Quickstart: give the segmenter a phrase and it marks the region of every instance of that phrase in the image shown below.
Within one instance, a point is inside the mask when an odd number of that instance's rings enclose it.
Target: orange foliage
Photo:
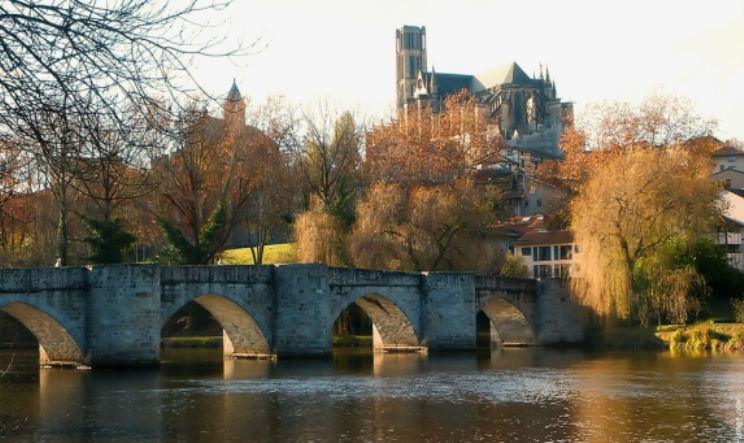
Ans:
[[[488,127],[485,118],[480,114],[474,97],[463,91],[447,98],[441,112],[435,114],[429,107],[410,111],[399,118],[369,131],[366,141],[367,147],[364,169],[367,175],[372,181],[378,181],[417,184],[430,184],[447,182],[469,171],[484,158],[497,150],[497,140],[488,138],[486,134]]]

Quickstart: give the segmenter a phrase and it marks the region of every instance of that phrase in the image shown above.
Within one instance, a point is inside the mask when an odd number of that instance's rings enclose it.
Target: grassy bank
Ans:
[[[744,324],[740,323],[729,323],[721,324],[710,322],[700,324],[691,326],[668,326],[660,328],[656,335],[672,350],[679,351],[727,351],[744,350]]]
[[[598,339],[592,344],[599,349],[619,349],[623,350],[636,349],[668,349],[678,351],[725,351],[744,350],[744,323],[723,323],[705,322],[693,325],[669,325],[657,327],[617,327],[603,331],[598,334]]]
[[[292,243],[286,243],[265,246],[263,264],[274,264],[291,263],[296,262],[296,244]],[[254,263],[250,248],[238,248],[224,251],[221,255],[225,264],[239,265],[253,265]]]

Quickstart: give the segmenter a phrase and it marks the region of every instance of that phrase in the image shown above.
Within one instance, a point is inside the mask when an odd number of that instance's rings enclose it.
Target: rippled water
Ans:
[[[663,353],[601,354],[540,349],[509,349],[488,355],[379,355],[339,352],[332,360],[278,361],[222,360],[218,351],[170,351],[163,355],[163,365],[158,371],[87,371],[36,369],[34,356],[15,354],[12,368],[1,380],[0,418],[5,429],[0,436],[13,441],[262,441],[273,442],[316,441],[383,442],[442,441],[570,441],[593,442],[660,441],[744,441],[744,355],[684,357]]]

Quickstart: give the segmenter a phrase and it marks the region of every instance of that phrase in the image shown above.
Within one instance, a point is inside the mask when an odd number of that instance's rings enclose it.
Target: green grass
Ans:
[[[715,323],[711,321],[690,326],[679,326],[674,329],[670,327],[661,328],[657,329],[656,336],[669,346],[672,351],[717,351],[740,350],[744,349],[744,324],[738,323]]]
[[[296,244],[292,243],[285,243],[283,244],[268,245],[264,252],[263,264],[275,264],[292,263],[296,262]],[[238,248],[224,251],[221,255],[225,264],[242,265],[253,265],[254,263],[250,248]]]

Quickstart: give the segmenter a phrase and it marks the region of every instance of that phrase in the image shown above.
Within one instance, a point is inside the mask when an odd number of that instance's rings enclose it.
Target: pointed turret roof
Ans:
[[[233,83],[227,96],[227,100],[230,101],[238,101],[242,100],[242,97],[240,92],[237,86],[235,79],[233,79]]]

